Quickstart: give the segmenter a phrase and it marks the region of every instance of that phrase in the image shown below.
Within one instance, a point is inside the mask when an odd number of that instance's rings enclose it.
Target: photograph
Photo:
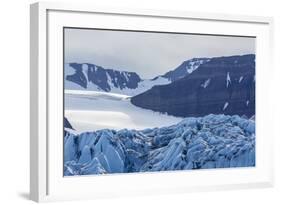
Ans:
[[[63,27],[63,91],[64,95],[63,132],[63,176],[73,176],[172,171],[195,171],[201,169],[242,168],[256,167],[255,96],[256,88],[255,75],[256,37],[212,34],[164,32],[156,31],[124,30],[93,28]]]

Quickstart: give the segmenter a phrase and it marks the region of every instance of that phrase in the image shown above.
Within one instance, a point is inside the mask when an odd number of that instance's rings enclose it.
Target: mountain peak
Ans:
[[[194,59],[187,60],[182,63],[176,68],[175,69],[164,74],[163,77],[165,77],[172,81],[175,81],[186,76],[186,75],[190,74],[195,71],[198,67],[208,61],[209,61],[209,58],[192,58]]]
[[[65,89],[82,89],[97,91],[111,92],[133,96],[137,95],[146,91],[157,85],[165,85],[182,79],[194,73],[195,71],[207,68],[212,67],[212,70],[204,71],[207,75],[215,75],[217,67],[213,65],[223,66],[228,64],[230,65],[234,64],[243,65],[255,60],[255,54],[249,54],[245,55],[241,55],[206,58],[193,58],[182,62],[179,66],[163,75],[156,76],[152,79],[141,79],[139,75],[135,72],[131,72],[105,68],[96,64],[88,63],[77,63],[73,62],[65,64]],[[199,84],[206,87],[209,82],[207,78]],[[240,82],[244,78],[240,76]],[[229,73],[232,75],[233,70]],[[206,84],[203,85],[204,81]]]

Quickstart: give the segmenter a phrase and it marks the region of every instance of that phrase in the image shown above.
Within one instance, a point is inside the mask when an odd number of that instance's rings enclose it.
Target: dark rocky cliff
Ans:
[[[154,86],[149,90],[136,96],[132,97],[131,102],[135,105],[143,108],[161,112],[171,115],[184,117],[193,116],[204,116],[208,114],[218,114],[237,115],[250,117],[255,114],[255,55],[246,55],[242,56],[236,56],[212,58],[208,61],[198,67],[195,71],[188,75],[167,85]]]

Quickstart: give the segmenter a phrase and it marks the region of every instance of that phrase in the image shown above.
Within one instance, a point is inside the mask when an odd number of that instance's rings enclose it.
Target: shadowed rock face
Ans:
[[[73,128],[72,126],[66,117],[64,117],[64,128],[74,129]]]
[[[161,112],[176,116],[186,117],[189,116],[204,116],[208,114],[218,114],[237,115],[250,117],[255,114],[255,55],[245,55],[243,56],[219,57],[210,59],[205,63],[199,66],[197,70],[186,76],[167,85],[155,86],[149,90],[132,98],[131,102],[135,105],[143,108]]]

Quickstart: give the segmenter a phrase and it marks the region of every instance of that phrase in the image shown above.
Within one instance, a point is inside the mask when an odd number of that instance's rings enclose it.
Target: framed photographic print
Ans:
[[[31,199],[37,201],[65,200],[76,199],[135,195],[139,194],[164,193],[272,186],[273,180],[272,146],[273,138],[270,129],[270,121],[271,115],[266,108],[270,105],[270,76],[272,72],[272,19],[267,17],[258,17],[195,13],[191,12],[98,8],[93,5],[49,3],[36,3],[31,6],[31,179]]]

